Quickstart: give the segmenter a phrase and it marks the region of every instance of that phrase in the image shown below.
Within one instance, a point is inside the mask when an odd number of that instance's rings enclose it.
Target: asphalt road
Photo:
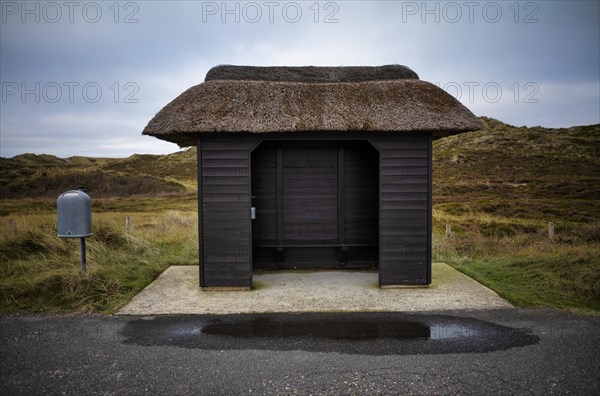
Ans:
[[[600,317],[589,317],[548,310],[503,309],[483,311],[462,311],[419,314],[265,314],[257,315],[140,317],[68,316],[0,316],[0,395],[39,394],[279,394],[589,394],[600,395]]]

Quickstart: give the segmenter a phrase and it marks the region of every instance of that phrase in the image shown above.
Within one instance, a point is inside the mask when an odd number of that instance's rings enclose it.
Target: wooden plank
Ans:
[[[427,215],[427,210],[423,209],[424,210],[417,210],[402,208],[397,209],[390,209],[386,210],[386,219],[383,220],[391,219],[395,219],[399,221],[406,219],[425,219]]]
[[[204,157],[205,160],[234,160],[232,161],[241,160],[247,160],[248,156],[247,150],[234,150],[228,149],[226,150],[205,150]]]
[[[283,184],[283,150],[281,145],[278,145],[276,153],[276,168],[277,166],[276,175],[276,200],[277,204],[276,208],[277,212],[276,223],[276,228],[277,240],[278,244],[283,243],[284,237],[284,219],[283,215],[284,211]]]
[[[248,188],[248,184],[213,184],[204,186],[204,190],[208,194],[247,194]]]
[[[206,187],[213,185],[221,186],[226,185],[230,186],[235,185],[245,186],[245,187],[249,188],[250,186],[249,182],[249,178],[245,177],[229,177],[220,175],[214,176],[204,175],[200,184]]]
[[[247,204],[243,203],[217,202],[219,203],[204,203],[204,215],[210,218],[214,220],[231,218],[238,219],[245,219],[246,214],[247,210]]]
[[[396,139],[392,138],[386,138],[383,143],[380,147],[380,149],[391,150],[408,150],[421,149],[428,150],[427,141],[421,138],[416,139],[404,138],[401,137]]]
[[[345,196],[346,192],[345,188],[344,165],[344,148],[343,144],[338,144],[337,150],[338,152],[337,160],[338,160],[337,166],[338,168],[337,181],[338,215],[337,214],[338,236],[338,243],[343,245],[345,238]]]
[[[213,226],[205,227],[205,230],[209,230],[212,231],[210,235],[205,235],[205,243],[208,243],[208,241],[213,241],[216,243],[227,243],[229,240],[229,238],[235,238],[240,241],[250,241],[250,239],[246,232],[240,231],[243,230],[242,224],[244,224],[242,220],[233,220],[229,222],[222,222],[220,226],[216,227]]]
[[[382,169],[382,176],[394,176],[394,184],[409,184],[413,183],[417,184],[421,183],[424,184],[428,184],[428,167],[398,167],[384,166]]]
[[[249,167],[247,163],[245,164],[230,165],[223,163],[220,165],[216,164],[217,160],[212,160],[214,165],[210,166],[204,166],[203,162],[203,174],[207,177],[222,177],[224,181],[224,184],[238,184],[239,181],[244,181],[248,182],[249,172]]]
[[[385,261],[380,264],[380,270],[383,280],[382,284],[427,284],[427,274],[425,262],[396,262],[398,261],[390,262]],[[391,267],[395,271],[388,271]]]
[[[383,149],[380,151],[382,159],[387,159],[391,158],[396,159],[404,159],[413,158],[411,159],[420,158],[427,158],[428,152],[425,145],[425,149],[405,149],[401,150],[399,149]]]
[[[401,183],[395,184],[387,181],[382,183],[382,193],[398,192],[417,193],[428,193],[429,189],[428,184],[424,183],[413,184]]]
[[[409,284],[405,285],[397,284],[391,285],[393,284],[387,285],[380,285],[380,288],[385,289],[409,289],[428,288],[429,286],[429,281],[428,283],[422,284],[421,285],[415,284]]]
[[[202,160],[202,135],[198,135],[197,146],[197,161],[198,199],[198,223],[199,257],[199,282],[201,287],[205,285],[203,284],[205,276],[204,275],[204,237],[203,226],[204,220],[203,211],[204,213],[203,204],[203,183]]]
[[[386,252],[386,261],[397,261],[401,263],[416,262],[424,262],[423,258],[426,251],[426,247],[421,250],[410,251],[404,252]]]
[[[412,229],[408,229],[404,227],[397,226],[395,229],[389,230],[381,237],[384,242],[392,238],[399,239],[398,237],[401,237],[403,243],[407,243],[411,241],[423,242],[427,234],[425,223],[419,227],[415,227]]]
[[[204,201],[207,203],[213,203],[217,202],[222,203],[235,203],[239,202],[248,203],[250,202],[250,197],[248,193],[227,194],[223,193],[219,193],[205,192],[204,197]]]
[[[288,248],[292,247],[297,248],[306,247],[310,248],[321,247],[363,247],[376,246],[376,244],[346,244],[348,243],[342,244],[281,244],[283,245],[265,243],[267,244],[256,244],[256,243],[252,245],[259,248],[266,248],[279,247]]]
[[[381,199],[385,201],[404,201],[408,202],[412,201],[421,202],[426,202],[428,198],[428,192],[390,192],[386,191],[381,194]]]
[[[207,151],[233,151],[237,150],[250,152],[248,151],[255,147],[257,140],[263,137],[257,136],[251,136],[246,139],[233,139],[229,137],[209,137],[205,136],[203,142],[203,148]]]
[[[428,157],[429,161],[428,166],[428,173],[429,181],[428,185],[429,189],[428,200],[427,208],[428,206],[427,219],[427,252],[426,275],[426,281],[428,284],[432,282],[432,203],[432,174],[433,170],[432,163],[433,154],[432,151],[433,133],[429,133],[428,140]]]
[[[386,158],[386,167],[428,167],[428,162],[427,158],[414,158],[411,157],[407,158]]]
[[[386,200],[381,199],[381,208],[385,210],[391,209],[414,210],[427,210],[427,201],[408,201]]]

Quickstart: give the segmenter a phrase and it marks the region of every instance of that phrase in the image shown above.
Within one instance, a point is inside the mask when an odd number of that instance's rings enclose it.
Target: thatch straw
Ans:
[[[276,81],[260,81],[267,68],[228,67],[213,68],[205,83],[190,88],[166,106],[149,122],[143,133],[183,145],[194,145],[197,133],[218,132],[244,132],[255,133],[278,132],[301,132],[305,133],[329,131],[382,132],[433,131],[435,138],[483,128],[481,122],[465,107],[453,97],[437,86],[417,79],[398,77],[409,68],[391,66],[388,78],[397,71],[396,78],[383,81],[339,82],[324,82],[324,77],[351,79],[362,79],[371,75],[375,68],[351,68],[336,74],[329,68],[274,68],[275,72],[266,74],[266,79],[276,79]],[[320,82],[280,82],[280,77],[292,78],[291,72],[302,81],[317,79]],[[253,69],[256,74],[248,73],[249,69]]]
[[[284,66],[268,67],[220,65],[210,69],[206,76],[205,81],[222,80],[271,81],[288,82],[322,83],[327,82],[355,82],[409,79],[419,79],[418,75],[408,67],[400,65],[390,65],[371,67],[316,67],[312,66],[304,67],[288,67]]]

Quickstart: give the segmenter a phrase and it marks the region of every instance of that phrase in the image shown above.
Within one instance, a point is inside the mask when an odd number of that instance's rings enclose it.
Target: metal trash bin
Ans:
[[[91,200],[89,196],[81,190],[70,190],[60,195],[57,200],[58,228],[58,237],[65,238],[84,238],[92,235],[91,206]]]
[[[58,233],[58,237],[63,238],[80,238],[81,246],[80,244],[81,267],[82,272],[86,272],[86,261],[85,238],[92,235],[92,226],[91,199],[81,188],[78,190],[70,190],[60,195],[57,200]]]

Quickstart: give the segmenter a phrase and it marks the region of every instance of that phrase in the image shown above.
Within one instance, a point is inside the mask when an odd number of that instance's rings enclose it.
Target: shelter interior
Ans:
[[[368,141],[360,140],[350,141],[264,141],[251,153],[251,167],[252,205],[255,209],[255,218],[252,222],[252,269],[285,269],[302,268],[309,269],[378,268],[379,202],[379,153]]]

